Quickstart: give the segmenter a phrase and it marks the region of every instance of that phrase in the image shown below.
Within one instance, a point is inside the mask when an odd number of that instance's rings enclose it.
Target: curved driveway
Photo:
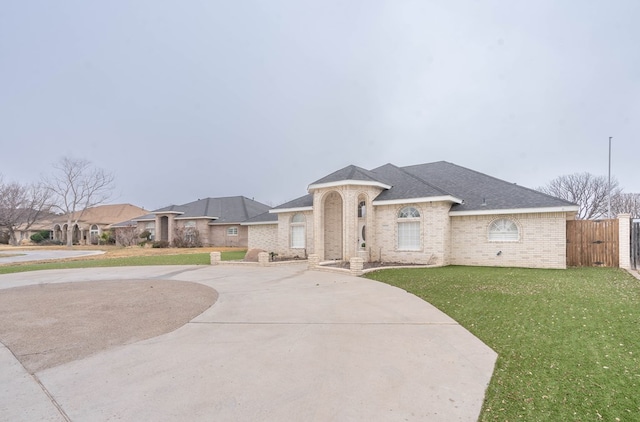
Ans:
[[[104,251],[92,250],[58,250],[36,249],[0,249],[0,264],[35,261],[50,260],[62,259],[87,256],[103,254],[106,253]]]
[[[402,290],[378,282],[338,274],[305,270],[304,264],[277,267],[231,266],[171,266],[42,271],[0,276],[0,288],[69,281],[158,279],[193,281],[213,287],[220,293],[216,304],[174,332],[131,344],[116,347],[29,375],[8,349],[0,345],[0,419],[65,421],[104,420],[204,421],[215,420],[254,421],[367,421],[378,420],[477,421],[485,391],[493,370],[496,354],[450,318],[422,300]]]

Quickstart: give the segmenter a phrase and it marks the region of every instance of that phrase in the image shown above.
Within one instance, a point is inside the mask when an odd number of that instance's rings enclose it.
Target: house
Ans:
[[[241,223],[248,229],[248,247],[262,249],[286,257],[317,255],[320,260],[348,260],[353,257],[361,257],[364,261],[434,265],[471,265],[549,268],[566,268],[566,221],[574,219],[579,207],[575,204],[444,161],[402,167],[389,164],[370,170],[350,165],[308,185],[308,194]]]
[[[134,224],[138,233],[148,232],[151,240],[164,241],[177,246],[200,246],[247,247],[248,228],[240,224],[262,213],[268,212],[269,206],[243,196],[211,198],[200,199],[183,205],[173,205],[158,209],[147,214],[133,219],[129,222],[119,223],[116,228],[116,238],[119,230],[125,230]]]
[[[100,237],[104,231],[111,229],[113,224],[126,219],[130,219],[147,213],[148,211],[142,208],[129,204],[112,204],[96,206],[89,208],[83,211],[79,211],[71,214],[70,218],[73,228],[72,235],[74,244],[97,244]],[[19,240],[29,241],[31,235],[42,231],[50,231],[49,238],[64,243],[67,241],[67,230],[69,218],[65,213],[60,215],[49,215],[37,221],[27,229],[19,229]]]

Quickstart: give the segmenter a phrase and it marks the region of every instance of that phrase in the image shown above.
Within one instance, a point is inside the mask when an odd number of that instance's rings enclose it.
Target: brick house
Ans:
[[[185,244],[191,243],[206,246],[237,247],[247,247],[248,228],[240,224],[251,218],[268,211],[270,207],[254,200],[241,196],[210,198],[201,199],[182,205],[172,205],[155,210],[148,214],[117,224],[116,230],[125,230],[134,226],[138,234],[148,230],[152,240],[166,241],[173,245],[180,240]]]
[[[63,243],[67,243],[68,229],[68,221],[71,220],[72,232],[72,244],[97,244],[101,235],[104,231],[112,229],[117,222],[139,216],[148,212],[144,208],[129,204],[109,204],[92,207],[72,214],[69,219],[66,214],[58,215],[50,215],[41,219],[26,229],[18,228],[17,235],[19,241],[28,241],[31,235],[41,231],[49,231],[49,238]]]
[[[243,222],[248,229],[248,247],[263,249],[285,257],[304,257],[315,253],[322,260],[348,260],[352,257],[360,257],[367,261],[393,262],[438,265],[469,265],[549,268],[566,268],[566,221],[575,218],[578,205],[447,162],[442,161],[404,167],[388,164],[369,170],[350,165],[308,185],[308,194]]]

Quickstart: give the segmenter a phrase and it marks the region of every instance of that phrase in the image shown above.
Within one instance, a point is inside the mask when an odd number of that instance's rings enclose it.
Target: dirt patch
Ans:
[[[32,373],[85,357],[105,349],[142,340],[170,332],[182,326],[211,306],[217,300],[218,294],[214,289],[197,283],[162,280],[133,280],[129,281],[97,281],[77,283],[43,284],[0,290],[0,341],[10,349],[28,371]]]

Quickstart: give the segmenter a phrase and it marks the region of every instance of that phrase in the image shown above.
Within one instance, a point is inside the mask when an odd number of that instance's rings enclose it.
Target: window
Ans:
[[[366,202],[364,201],[360,201],[358,205],[358,218],[362,218],[366,217]]]
[[[404,207],[398,214],[398,242],[397,246],[399,250],[421,250],[420,212],[415,208],[411,207]]]
[[[237,236],[238,234],[238,228],[236,227],[229,227],[227,230],[227,235],[230,236]]]
[[[149,240],[153,241],[155,238],[155,222],[147,222],[144,229],[150,233]]]
[[[489,225],[488,234],[488,241],[519,241],[519,231],[518,227],[515,222],[509,219],[502,218],[495,220]]]
[[[305,248],[305,218],[303,214],[299,213],[293,215],[291,219],[291,248],[296,248],[300,249]]]

